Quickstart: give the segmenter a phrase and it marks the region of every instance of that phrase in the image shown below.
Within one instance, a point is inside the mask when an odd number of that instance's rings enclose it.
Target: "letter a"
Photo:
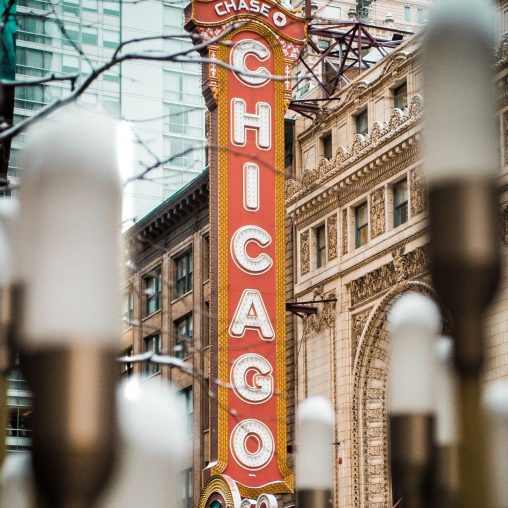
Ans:
[[[252,289],[245,289],[242,294],[230,326],[230,334],[235,337],[243,337],[246,329],[251,329],[255,330],[259,333],[261,340],[270,341],[274,339],[274,331],[267,312],[261,295],[259,291]]]

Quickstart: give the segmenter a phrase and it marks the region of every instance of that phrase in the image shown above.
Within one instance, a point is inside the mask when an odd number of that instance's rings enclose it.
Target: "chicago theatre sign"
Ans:
[[[212,375],[221,381],[211,406],[210,463],[203,473],[207,482],[199,506],[203,508],[224,508],[277,507],[274,494],[291,493],[294,487],[293,475],[287,464],[287,442],[285,358],[285,235],[284,114],[291,98],[291,70],[306,39],[306,25],[301,12],[293,11],[273,0],[193,0],[186,12],[186,28],[199,35],[198,47],[203,58],[204,93],[210,113],[209,134],[211,258],[211,365]]]

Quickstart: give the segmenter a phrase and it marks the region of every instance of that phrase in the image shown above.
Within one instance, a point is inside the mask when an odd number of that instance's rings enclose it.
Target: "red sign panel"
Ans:
[[[203,42],[209,42],[203,55],[207,60],[204,92],[211,112],[210,135],[211,240],[212,290],[211,296],[212,328],[212,371],[221,382],[211,416],[211,460],[206,476],[227,475],[235,481],[242,496],[254,497],[260,494],[292,492],[293,476],[287,465],[286,456],[287,441],[285,363],[285,299],[284,114],[291,98],[291,70],[305,39],[306,26],[301,13],[290,11],[278,3],[267,0],[238,0],[204,1],[194,0],[189,28],[196,28]]]

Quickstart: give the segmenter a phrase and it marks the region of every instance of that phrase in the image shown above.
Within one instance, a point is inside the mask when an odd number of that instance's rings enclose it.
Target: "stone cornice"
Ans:
[[[417,239],[421,238],[428,234],[428,227],[425,227],[416,233],[398,242],[393,244],[386,248],[366,258],[362,261],[342,271],[338,271],[332,275],[320,280],[314,284],[307,287],[295,293],[295,299],[301,298],[303,296],[307,295],[319,286],[325,286],[331,282],[336,281],[360,269],[369,264],[390,254],[395,251],[405,250],[405,246]]]

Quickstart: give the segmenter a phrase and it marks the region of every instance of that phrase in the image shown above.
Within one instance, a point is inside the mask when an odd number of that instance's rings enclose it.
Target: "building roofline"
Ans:
[[[152,238],[160,236],[188,218],[194,210],[208,203],[209,188],[208,184],[209,178],[209,171],[207,166],[200,174],[154,209],[146,215],[138,222],[129,228],[124,234],[124,238],[129,242],[142,238]]]

